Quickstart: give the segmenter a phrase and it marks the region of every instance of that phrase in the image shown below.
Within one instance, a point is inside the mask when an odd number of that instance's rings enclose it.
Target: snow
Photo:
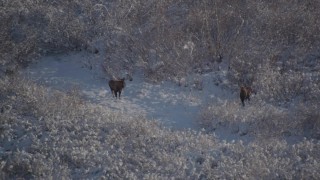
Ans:
[[[151,119],[157,120],[161,122],[166,126],[178,130],[187,129],[200,130],[200,126],[197,122],[200,108],[204,105],[221,97],[224,99],[234,96],[228,91],[224,90],[214,84],[210,75],[203,75],[203,90],[198,90],[190,86],[179,86],[172,82],[162,82],[158,84],[147,82],[142,73],[137,71],[133,75],[133,81],[127,81],[126,86],[123,92],[120,100],[113,97],[107,83],[109,78],[105,76],[99,66],[94,66],[103,58],[98,55],[81,52],[62,55],[57,55],[44,57],[36,63],[30,65],[25,71],[27,77],[39,83],[49,87],[65,91],[71,90],[74,88],[78,88],[85,98],[92,102],[100,104],[115,111],[124,112],[130,116],[143,115]]]
[[[246,102],[250,105],[243,110],[237,93],[227,88],[223,88],[225,72],[222,71],[210,72],[200,75],[194,75],[195,77],[186,77],[185,81],[181,84],[170,81],[164,81],[156,84],[149,81],[145,78],[142,71],[136,70],[133,74],[133,81],[126,81],[126,86],[121,95],[121,99],[115,99],[112,95],[108,85],[109,78],[104,74],[100,65],[103,60],[103,55],[96,54],[85,52],[79,52],[60,55],[47,56],[40,59],[36,63],[32,64],[23,72],[26,77],[35,81],[49,88],[57,89],[66,92],[76,90],[86,100],[98,105],[102,105],[107,110],[121,113],[126,115],[130,120],[134,117],[144,116],[151,120],[158,121],[165,126],[174,130],[183,130],[188,129],[198,131],[202,131],[204,126],[215,135],[218,139],[230,142],[237,140],[247,143],[254,139],[250,133],[250,123],[246,119],[252,114],[263,114],[266,109],[256,108],[252,106],[255,102],[257,98],[253,97],[253,102]],[[214,108],[208,111],[213,112],[223,111],[220,117],[225,116],[231,119],[234,119],[232,124],[225,124],[224,120],[215,120],[215,122],[211,122],[212,113],[208,113],[208,125],[204,124],[200,121],[202,111],[207,108]],[[194,88],[189,79],[201,79],[202,83],[201,90]],[[301,137],[291,136],[285,137],[287,142],[291,144],[300,141]],[[215,85],[217,81],[221,84],[219,86]]]

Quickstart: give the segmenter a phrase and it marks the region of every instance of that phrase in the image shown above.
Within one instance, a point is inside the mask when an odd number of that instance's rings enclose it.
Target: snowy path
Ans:
[[[107,84],[107,79],[103,78],[103,74],[99,68],[92,69],[85,67],[86,62],[95,55],[79,53],[74,54],[44,57],[37,63],[30,65],[25,72],[28,77],[46,86],[65,91],[75,87],[80,89],[81,92],[92,102],[101,104],[112,110],[123,112],[129,115],[136,115],[143,114],[149,118],[161,121],[165,125],[174,129],[184,129],[189,128],[195,130],[199,130],[199,126],[196,122],[198,117],[201,106],[218,96],[225,96],[221,89],[213,85],[210,77],[204,77],[204,88],[202,91],[196,90],[190,90],[190,87],[180,87],[170,82],[165,82],[157,85],[145,82],[143,76],[135,73],[132,81],[128,81],[121,100],[117,100],[112,97],[110,90]]]

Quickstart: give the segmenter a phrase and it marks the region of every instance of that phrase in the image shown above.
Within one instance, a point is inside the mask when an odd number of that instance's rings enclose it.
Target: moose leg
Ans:
[[[244,104],[245,98],[241,97],[241,101],[243,106],[245,106],[245,102]]]
[[[121,89],[119,92],[119,98],[120,100],[121,93]]]
[[[113,98],[114,96],[114,92],[111,88],[112,96]]]
[[[112,91],[112,97],[116,96],[114,95],[114,91]]]

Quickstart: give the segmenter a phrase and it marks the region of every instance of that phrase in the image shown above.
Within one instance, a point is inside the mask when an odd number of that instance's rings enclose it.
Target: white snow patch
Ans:
[[[65,91],[76,89],[88,100],[93,103],[101,104],[111,111],[123,112],[129,116],[136,116],[143,115],[149,118],[162,122],[166,126],[178,130],[189,129],[196,130],[200,130],[200,126],[197,121],[199,120],[199,114],[202,108],[206,105],[213,102],[226,101],[230,100],[234,101],[235,95],[228,90],[223,89],[213,83],[215,74],[207,74],[200,77],[203,84],[202,90],[198,90],[190,86],[178,86],[176,83],[164,81],[159,84],[153,84],[146,81],[142,73],[137,73],[133,74],[133,81],[127,81],[126,86],[123,92],[120,100],[113,97],[109,88],[108,83],[109,78],[104,77],[102,70],[97,65],[103,57],[99,57],[98,55],[80,52],[82,53],[59,55],[44,57],[36,63],[29,66],[24,73],[28,77],[48,87]],[[214,132],[221,138],[227,137],[227,131],[222,130]],[[239,139],[233,135],[226,139]],[[87,66],[88,62],[93,65],[92,68]]]
[[[84,98],[92,103],[103,105],[108,111],[112,111],[124,113],[129,117],[140,116],[145,116],[150,119],[156,120],[161,122],[166,126],[176,130],[190,129],[198,131],[202,129],[198,122],[200,117],[201,110],[209,104],[214,105],[213,108],[218,108],[222,106],[226,106],[226,102],[236,103],[238,99],[237,93],[233,93],[229,90],[223,88],[223,75],[224,71],[217,71],[221,74],[214,72],[195,77],[187,77],[192,80],[196,78],[201,80],[203,86],[202,90],[197,90],[190,85],[186,86],[179,86],[177,83],[165,81],[158,84],[148,83],[141,72],[137,72],[133,74],[133,81],[128,81],[120,99],[115,99],[112,95],[108,85],[109,77],[105,77],[100,64],[103,60],[103,56],[95,54],[81,52],[62,55],[48,56],[41,59],[36,63],[32,64],[23,72],[25,76],[39,83],[52,88],[64,91],[68,91],[76,89]],[[236,140],[241,140],[248,142],[252,137],[247,136],[247,127],[240,122],[234,127],[227,127],[220,126],[215,129],[214,133],[218,138],[229,141]],[[222,79],[217,81],[222,85],[216,86],[217,78]],[[241,108],[240,100],[239,102],[239,108]],[[234,104],[235,108],[238,106]]]

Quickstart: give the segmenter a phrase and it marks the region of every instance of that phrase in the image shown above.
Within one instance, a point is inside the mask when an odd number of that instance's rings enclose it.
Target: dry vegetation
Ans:
[[[186,76],[195,73],[200,74],[210,71],[220,70],[227,71],[227,77],[230,83],[226,86],[234,89],[243,84],[255,86],[268,102],[289,101],[301,94],[305,100],[319,99],[320,74],[319,55],[320,39],[319,14],[318,9],[320,5],[318,1],[314,0],[306,2],[293,0],[284,2],[238,1],[178,1],[167,0],[155,1],[136,1],[128,3],[127,1],[75,1],[71,2],[57,1],[32,1],[20,2],[13,1],[3,1],[0,7],[1,25],[2,29],[0,37],[0,52],[1,72],[12,73],[20,66],[27,64],[38,56],[77,50],[85,50],[105,56],[105,61],[100,65],[110,77],[121,77],[123,70],[131,72],[137,69],[142,69],[147,77],[154,81],[169,79],[179,82]]]
[[[320,116],[319,112],[320,92],[320,19],[320,2],[316,0],[302,1],[293,0],[278,2],[271,1],[205,0],[191,1],[163,0],[109,1],[87,0],[78,1],[12,0],[0,2],[0,99],[0,179],[12,179],[16,178],[37,179],[47,178],[56,179],[98,178],[103,177],[110,179],[167,179],[174,178],[188,179],[319,179],[320,159],[319,148]],[[81,50],[104,55],[105,59],[101,66],[109,76],[118,76],[117,72],[141,69],[150,80],[157,81],[168,79],[180,81],[195,73],[199,75],[212,71],[225,71],[228,82],[225,87],[238,91],[238,86],[243,84],[253,86],[259,92],[252,105],[245,109],[239,109],[239,103],[230,102],[208,105],[201,113],[201,123],[210,130],[220,125],[235,127],[235,133],[253,135],[256,139],[246,145],[239,141],[228,143],[219,141],[204,132],[173,132],[147,120],[143,117],[128,117],[124,114],[115,114],[97,105],[89,104],[80,98],[77,91],[61,92],[42,87],[15,75],[19,68],[23,67],[39,56]],[[287,134],[296,135],[303,135],[308,138],[294,144],[288,144],[280,138]],[[97,46],[97,42],[102,42],[102,46]]]
[[[2,111],[0,115],[0,178],[5,179],[25,178],[30,179],[57,179],[92,178],[121,179],[125,178],[134,179],[169,179],[173,177],[184,179],[249,179],[253,178],[272,179],[280,178],[289,179],[301,178],[316,179],[320,177],[319,170],[319,143],[313,140],[306,140],[290,145],[280,139],[263,136],[247,144],[241,141],[227,142],[218,140],[213,136],[204,132],[182,131],[173,131],[163,128],[154,122],[147,120],[143,117],[128,117],[124,114],[113,113],[100,106],[84,102],[75,91],[65,93],[44,88],[26,80],[18,77],[14,79],[5,78],[0,80],[1,103]],[[264,120],[273,120],[271,115]],[[262,116],[266,116],[266,112],[261,112]],[[278,116],[277,111],[273,114]]]

